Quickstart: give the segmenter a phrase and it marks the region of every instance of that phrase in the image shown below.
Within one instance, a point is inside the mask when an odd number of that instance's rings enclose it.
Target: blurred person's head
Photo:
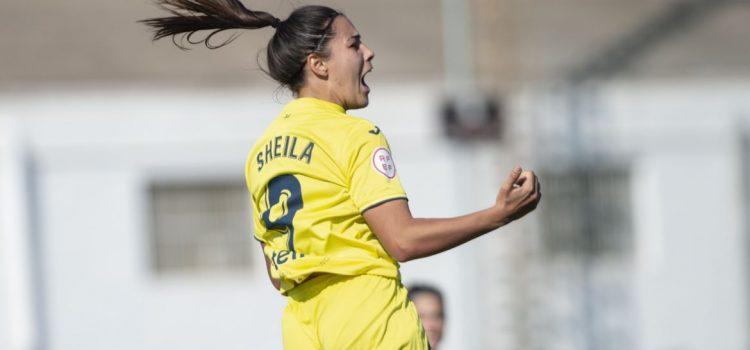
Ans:
[[[437,349],[442,339],[444,328],[445,316],[444,303],[442,293],[436,288],[428,285],[420,284],[416,284],[408,287],[408,296],[414,303],[426,333],[429,343],[433,349]]]
[[[213,34],[230,29],[256,29],[270,26],[276,30],[266,49],[267,74],[281,85],[290,89],[296,96],[321,98],[336,103],[347,109],[363,108],[368,105],[370,89],[363,78],[372,68],[373,51],[365,45],[353,24],[340,12],[325,6],[304,6],[295,10],[283,21],[266,12],[249,10],[238,0],[157,0],[161,6],[172,12],[176,16],[143,20],[146,24],[155,28],[154,40],[169,36],[174,39],[178,33],[191,44],[202,43],[212,49],[221,47],[232,41],[236,35],[218,45],[210,44]],[[212,31],[204,39],[194,41],[191,37],[200,30]]]

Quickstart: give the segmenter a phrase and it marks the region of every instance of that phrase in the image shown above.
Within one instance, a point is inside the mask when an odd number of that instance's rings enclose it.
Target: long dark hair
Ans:
[[[189,49],[183,45],[184,41],[194,45],[202,44],[211,49],[219,48],[232,42],[238,35],[237,33],[216,46],[210,42],[214,35],[229,29],[256,29],[270,26],[276,29],[267,46],[266,51],[267,74],[282,85],[297,93],[304,83],[304,67],[309,54],[314,53],[324,58],[331,54],[327,44],[334,35],[332,28],[333,20],[342,13],[325,6],[305,6],[296,9],[283,21],[266,12],[249,10],[238,0],[156,0],[157,4],[174,16],[147,19],[139,21],[155,29],[153,40],[171,36],[174,44],[182,49]],[[201,40],[192,40],[197,32],[205,30],[211,32]],[[181,34],[180,43],[175,39]]]

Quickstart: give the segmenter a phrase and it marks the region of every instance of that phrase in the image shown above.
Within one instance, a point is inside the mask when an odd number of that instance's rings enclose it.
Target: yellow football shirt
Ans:
[[[363,218],[362,213],[368,209],[389,200],[407,198],[398,178],[387,140],[379,128],[367,120],[346,114],[342,107],[333,103],[313,98],[299,98],[287,104],[254,145],[247,160],[245,172],[247,184],[252,197],[255,238],[265,244],[264,254],[271,260],[271,276],[281,281],[281,292],[285,294],[313,273],[327,273],[343,275],[369,274],[397,278],[399,265],[384,249]]]

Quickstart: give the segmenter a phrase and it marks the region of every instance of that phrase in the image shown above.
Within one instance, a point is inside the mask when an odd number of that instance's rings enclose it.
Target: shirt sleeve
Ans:
[[[245,182],[249,199],[251,204],[250,212],[252,219],[251,230],[255,240],[261,243],[266,243],[261,234],[265,229],[260,220],[260,208],[262,208],[261,204],[264,199],[263,195],[257,193],[258,189],[254,188],[253,184],[259,181],[257,177],[257,172],[255,171],[255,165],[253,161],[253,157],[249,156],[246,162],[245,171]],[[251,151],[251,155],[256,154]]]
[[[354,203],[360,212],[364,212],[369,209],[391,200],[407,198],[398,176],[394,160],[386,138],[378,127],[368,122],[358,125],[353,131],[345,147],[349,156],[349,160],[346,171],[349,182],[349,192]]]
[[[253,202],[252,215],[252,228],[253,236],[255,240],[261,243],[266,243],[266,242],[261,235],[265,228],[262,224],[260,218],[261,214],[258,209],[258,203]]]

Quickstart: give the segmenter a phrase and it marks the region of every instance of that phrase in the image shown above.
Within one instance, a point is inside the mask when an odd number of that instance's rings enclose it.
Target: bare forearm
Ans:
[[[442,252],[467,242],[502,226],[505,222],[496,220],[497,215],[492,215],[491,208],[454,218],[413,218],[403,225],[404,231],[399,236],[400,240],[399,244],[403,251],[405,261],[429,256]]]
[[[421,219],[412,217],[406,200],[396,200],[387,202],[367,210],[363,214],[365,220],[389,254],[397,260],[403,262],[436,254],[462,244],[509,223],[534,210],[541,197],[540,186],[533,172],[527,172],[522,175],[522,168],[516,167],[503,184],[494,205],[487,209],[459,217],[440,219]]]

